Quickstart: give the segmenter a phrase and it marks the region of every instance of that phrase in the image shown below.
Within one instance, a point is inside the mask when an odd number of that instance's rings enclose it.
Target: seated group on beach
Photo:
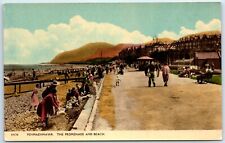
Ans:
[[[60,84],[56,81],[53,81],[42,93],[42,99],[39,104],[38,95],[38,90],[39,86],[38,83],[32,93],[31,98],[31,105],[29,109],[30,111],[33,107],[37,114],[41,119],[42,124],[44,128],[48,126],[48,116],[55,115],[56,115],[58,110],[59,110],[59,102],[57,98],[57,93],[56,86]],[[77,83],[75,88],[74,86],[72,89],[69,89],[67,94],[66,95],[66,102],[64,107],[67,108],[72,108],[80,105],[80,97],[86,97],[86,95],[90,93],[90,88],[88,84],[83,82],[80,88],[78,84]]]

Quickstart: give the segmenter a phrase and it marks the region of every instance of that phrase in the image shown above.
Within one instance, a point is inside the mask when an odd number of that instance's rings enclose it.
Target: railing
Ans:
[[[21,91],[21,85],[32,84],[38,84],[41,86],[39,87],[44,87],[46,83],[50,83],[54,80],[34,80],[32,81],[24,81],[16,82],[4,83],[4,87],[7,86],[14,86],[14,89],[12,93],[5,93],[3,94],[8,95],[16,93],[22,93],[31,91],[33,90],[29,90]],[[85,81],[85,78],[84,77],[81,77],[77,78],[71,78],[57,79],[57,81],[64,81],[66,85],[67,82],[73,80],[71,81],[77,82],[81,82]],[[19,88],[17,92],[17,87]]]

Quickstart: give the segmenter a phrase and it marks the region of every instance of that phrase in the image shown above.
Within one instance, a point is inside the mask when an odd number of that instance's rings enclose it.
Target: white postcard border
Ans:
[[[16,132],[6,132],[4,133],[5,137],[5,141],[59,141],[104,141],[108,140],[115,141],[133,140],[131,141],[140,140],[193,140],[222,140],[222,130],[160,130],[156,131],[150,130],[135,130],[131,131],[41,131],[39,132],[35,131],[29,132],[31,131],[22,132],[24,131]]]

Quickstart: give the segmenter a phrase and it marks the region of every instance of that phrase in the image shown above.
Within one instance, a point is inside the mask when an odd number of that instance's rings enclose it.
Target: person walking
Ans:
[[[153,83],[154,88],[156,86],[155,83],[155,79],[154,81],[155,75],[154,76],[155,66],[153,62],[151,62],[147,67],[147,75],[149,78],[148,82],[148,86],[151,87],[151,83]]]
[[[167,63],[164,63],[163,67],[162,68],[162,73],[164,84],[164,86],[168,86],[168,84],[167,84],[169,79],[169,75],[170,69]]]
[[[36,72],[33,68],[32,70],[32,80],[35,80],[36,78]]]
[[[68,83],[69,75],[69,70],[67,69],[68,70],[64,70],[64,75],[65,83]]]
[[[159,62],[157,62],[155,66],[156,68],[157,73],[157,77],[159,77],[160,72],[161,68],[161,66]]]

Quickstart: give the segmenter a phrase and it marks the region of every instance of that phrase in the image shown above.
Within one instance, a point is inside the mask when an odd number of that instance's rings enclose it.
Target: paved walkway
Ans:
[[[119,87],[113,87],[113,94],[115,98],[115,111],[116,125],[115,130],[183,130],[192,129],[196,130],[221,129],[221,121],[222,117],[221,113],[222,101],[221,99],[222,95],[222,86],[213,84],[197,84],[195,80],[190,79],[186,78],[180,78],[175,75],[170,74],[169,80],[168,87],[163,87],[162,76],[156,78],[156,87],[148,87],[148,78],[144,76],[144,72],[134,71],[131,70],[120,76],[121,80],[121,83]]]

